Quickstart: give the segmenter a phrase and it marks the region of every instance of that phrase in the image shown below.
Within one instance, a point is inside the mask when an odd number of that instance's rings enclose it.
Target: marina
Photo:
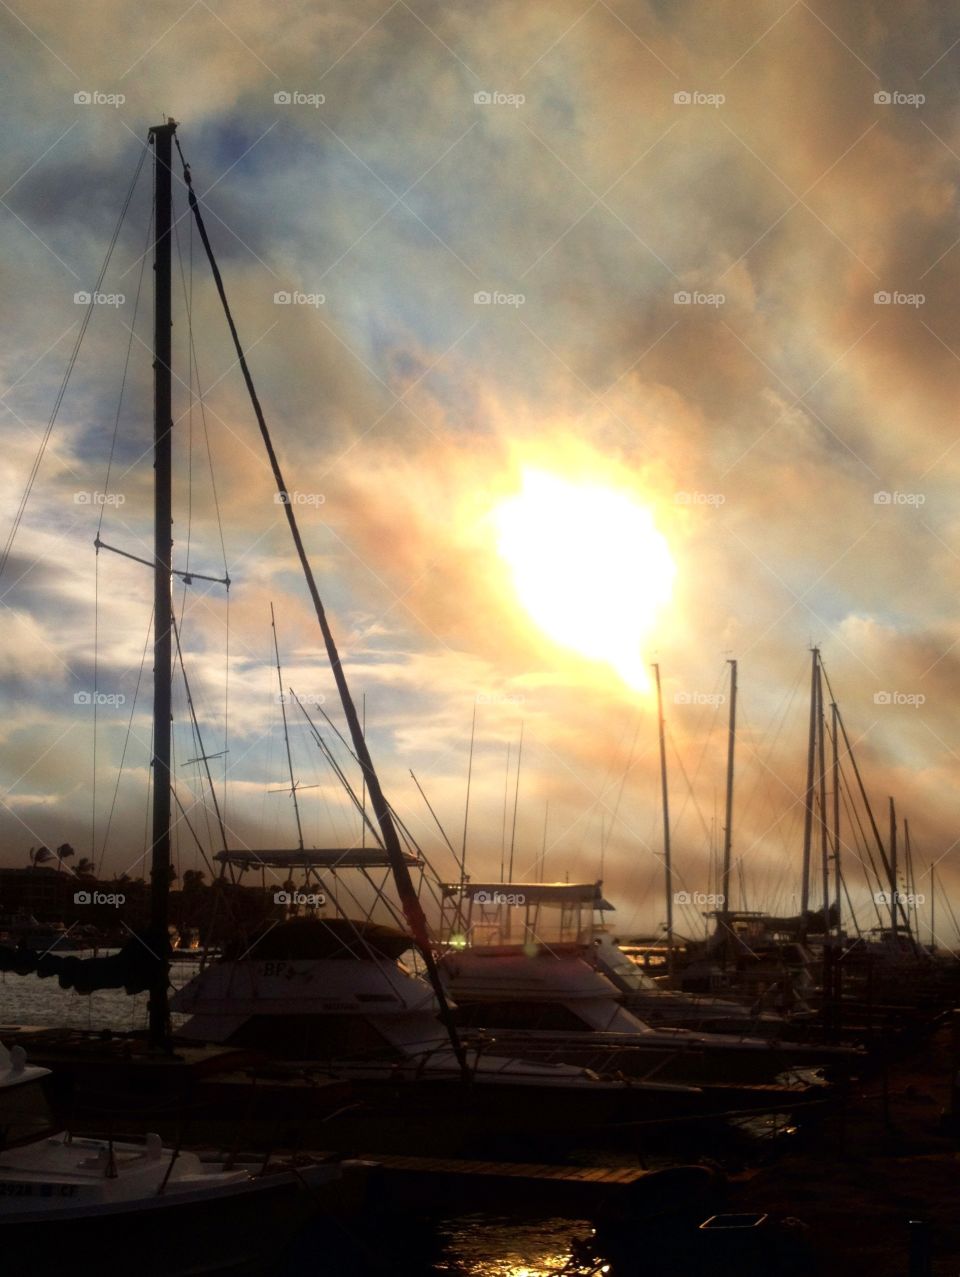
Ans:
[[[458,180],[430,176],[462,143],[483,166],[515,145],[578,135],[552,117],[589,111],[595,150],[623,143],[592,114],[606,91],[586,64],[567,67],[531,113],[524,93],[489,90],[458,54],[476,117],[412,185],[359,159],[369,118],[336,68],[363,41],[390,43],[409,18],[423,69],[477,32],[475,14],[394,5],[369,19],[329,6],[330,38],[350,35],[325,91],[281,89],[267,32],[245,26],[257,3],[233,11],[285,123],[252,139],[238,123],[212,125],[200,95],[174,115],[72,139],[71,174],[36,197],[50,223],[80,234],[93,289],[75,291],[70,358],[11,429],[0,673],[8,714],[0,743],[0,1257],[17,1277],[133,1271],[147,1277],[852,1277],[960,1276],[960,945],[953,838],[953,563],[941,563],[937,640],[909,632],[911,574],[886,543],[840,586],[828,579],[891,512],[926,504],[883,487],[850,544],[833,544],[850,507],[820,507],[822,475],[874,467],[812,411],[843,456],[799,433],[808,395],[849,355],[911,294],[876,292],[884,311],[798,396],[794,366],[750,401],[746,371],[723,412],[708,394],[694,411],[657,363],[659,342],[696,341],[678,354],[688,384],[724,385],[737,326],[757,296],[745,262],[791,211],[711,264],[712,277],[683,267],[669,216],[661,227],[679,314],[640,349],[633,301],[620,317],[630,359],[600,392],[587,364],[618,339],[587,337],[574,300],[609,272],[606,296],[641,286],[588,219],[613,216],[614,191],[648,152],[583,185],[595,202],[519,265],[473,266],[447,242],[479,220],[502,248],[566,186],[529,176],[512,215],[460,206]],[[650,2],[629,15],[651,43],[605,3],[619,57],[650,55],[670,74],[673,128],[699,148],[725,93],[679,89],[685,16]],[[456,339],[443,300],[413,300],[441,250],[467,279],[471,321]],[[564,394],[518,398],[510,362],[529,336],[563,368]],[[416,223],[393,248],[411,292],[381,304],[399,267],[376,256],[377,227],[398,207]],[[560,46],[597,38],[593,5],[516,74],[518,87]],[[704,52],[682,57],[723,84],[793,10],[774,15],[722,74]],[[547,17],[537,5],[491,27],[525,47]],[[353,228],[355,198],[373,177],[395,203]],[[537,311],[537,270],[574,249],[586,240]],[[285,68],[319,16],[306,7],[282,43]],[[699,185],[710,148],[680,180],[665,161],[658,172],[685,193]],[[731,494],[670,485],[725,483],[741,463],[753,480]],[[75,108],[122,107],[126,96],[75,90]],[[352,292],[336,269],[370,248]],[[696,455],[713,450],[717,478],[696,477]],[[781,452],[767,436],[787,416],[793,433]],[[583,81],[576,109],[564,99],[565,76]],[[799,582],[819,537],[816,579]],[[753,432],[774,399],[791,405]],[[483,413],[501,424],[478,448]],[[907,107],[882,91],[876,109]]]

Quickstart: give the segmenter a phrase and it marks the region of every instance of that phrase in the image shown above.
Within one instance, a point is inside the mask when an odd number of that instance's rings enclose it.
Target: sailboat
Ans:
[[[193,1017],[176,1042],[171,1029],[169,915],[171,853],[173,614],[172,579],[198,575],[176,567],[173,559],[171,271],[172,175],[177,124],[171,121],[150,130],[155,154],[154,251],[154,543],[152,560],[137,559],[152,570],[154,603],[153,754],[150,927],[114,956],[90,960],[0,952],[0,967],[52,976],[82,992],[109,987],[148,992],[148,1049],[156,1059],[173,1059],[187,1036],[201,1042],[246,1047],[274,1060],[278,1054],[332,1070],[362,1090],[382,1126],[408,1125],[415,1110],[438,1137],[490,1128],[490,1096],[495,1094],[498,1116],[517,1136],[530,1126],[548,1130],[573,1114],[583,1127],[599,1127],[672,1111],[691,1112],[700,1100],[697,1087],[658,1081],[601,1080],[581,1066],[514,1059],[488,1038],[469,1047],[460,1038],[436,963],[432,941],[392,810],[380,784],[302,538],[295,501],[291,499],[242,346],[186,162],[182,166],[190,209],[209,263],[293,543],[314,609],[348,729],[350,746],[372,808],[376,848],[343,847],[311,852],[300,848],[263,850],[221,848],[216,858],[226,870],[252,865],[287,876],[297,867],[314,874],[368,873],[375,866],[388,871],[399,903],[393,929],[373,924],[369,917],[288,919],[225,950],[176,996],[174,1008]],[[413,949],[424,975],[406,969],[400,955]],[[256,1077],[234,1092],[240,1100],[262,1090]],[[230,1130],[236,1124],[235,1109],[225,1116]],[[404,1087],[400,1113],[396,1101],[396,1087]],[[97,549],[115,550],[97,538]]]
[[[162,1145],[159,1135],[149,1135],[142,1144],[75,1137],[54,1123],[44,1088],[51,1070],[28,1063],[20,1045],[0,1048],[0,1244],[6,1263],[25,1272],[50,1271],[68,1261],[72,1272],[102,1270],[103,1256],[129,1240],[140,1270],[166,1274],[228,1270],[236,1263],[276,1253],[277,1231],[312,1215],[343,1176],[341,1167],[314,1159],[284,1160],[260,1156],[256,1162]],[[21,948],[6,952],[5,968],[59,977],[61,984],[87,993],[97,988],[125,987],[131,992],[149,989],[149,1048],[158,1059],[170,1054],[168,893],[170,880],[172,612],[171,337],[171,208],[172,146],[177,125],[171,120],[150,129],[155,171],[154,222],[155,320],[154,379],[155,539],[153,568],[155,616],[154,634],[153,759],[150,928],[115,956],[87,960]]]

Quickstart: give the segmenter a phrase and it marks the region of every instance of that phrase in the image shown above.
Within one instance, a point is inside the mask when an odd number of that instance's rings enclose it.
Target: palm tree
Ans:
[[[78,861],[75,868],[75,872],[78,877],[93,877],[95,874],[96,867],[93,861],[84,857]]]
[[[65,843],[56,848],[56,856],[58,863],[58,873],[62,867],[63,861],[75,855],[75,851],[70,844]]]
[[[53,853],[45,845],[38,848],[31,848],[29,854],[30,863],[35,867],[54,858]]]

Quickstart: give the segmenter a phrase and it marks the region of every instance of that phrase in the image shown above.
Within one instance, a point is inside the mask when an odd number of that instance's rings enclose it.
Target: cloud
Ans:
[[[239,1],[136,11],[103,0],[91,9],[54,4],[9,26],[12,54],[8,207],[0,220],[6,426],[0,488],[15,510],[82,314],[73,295],[93,283],[149,123],[174,113],[256,380],[356,699],[366,691],[372,749],[397,804],[424,813],[406,771],[412,766],[454,829],[461,819],[472,711],[478,720],[470,841],[478,872],[495,872],[503,850],[506,755],[525,733],[516,837],[532,865],[549,802],[550,867],[560,876],[604,872],[630,926],[662,922],[655,714],[603,669],[572,657],[532,628],[495,553],[489,514],[529,461],[613,483],[650,506],[679,566],[675,594],[646,657],[660,661],[668,707],[677,863],[691,889],[707,889],[722,820],[723,706],[673,698],[720,694],[731,654],[740,660],[741,691],[735,847],[744,854],[744,899],[780,908],[797,888],[805,745],[805,647],[818,641],[878,802],[895,791],[920,848],[945,850],[955,837],[945,781],[956,757],[956,450],[951,428],[958,387],[950,11],[930,1],[696,11],[689,6],[543,6],[345,5],[286,13]],[[43,839],[82,842],[92,723],[71,698],[94,683],[129,697],[121,714],[99,714],[101,784],[119,760],[144,652],[151,603],[147,568],[91,547],[102,508],[74,502],[76,491],[123,494],[103,511],[103,540],[150,557],[150,270],[134,324],[150,182],[137,190],[104,285],[126,299],[96,311],[6,577],[2,762],[15,811],[48,792]],[[228,608],[222,587],[198,581],[175,592],[204,745],[223,746],[225,701],[237,830],[247,842],[291,836],[289,804],[257,797],[258,787],[285,783],[268,614],[273,601],[286,674],[332,707],[334,691],[235,358],[187,220],[177,225],[177,566],[216,576],[229,567],[229,681],[224,656]],[[115,831],[119,847],[140,845],[148,743],[149,650]],[[310,795],[312,829],[352,827],[326,787]],[[186,290],[207,417],[191,402]],[[177,689],[177,756],[196,756],[183,688]],[[110,481],[105,478],[128,344],[131,354]],[[874,705],[876,690],[924,694],[923,705]],[[125,96],[123,104],[74,104],[78,90]],[[1,826],[15,861],[26,833],[12,818]],[[318,766],[300,733],[300,766]],[[277,92],[325,98],[275,103]],[[276,304],[278,291],[314,299]]]

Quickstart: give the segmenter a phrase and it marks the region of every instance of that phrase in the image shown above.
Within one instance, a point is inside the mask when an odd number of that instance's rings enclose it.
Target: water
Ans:
[[[571,1267],[572,1239],[590,1234],[587,1221],[555,1219],[519,1219],[466,1213],[460,1216],[433,1217],[426,1202],[423,1217],[363,1219],[346,1224],[319,1222],[292,1241],[290,1252],[268,1277],[312,1277],[316,1270],[318,1252],[330,1255],[333,1232],[338,1263],[324,1270],[334,1277],[357,1277],[385,1273],[429,1277],[553,1277],[562,1272],[590,1272],[589,1268]],[[107,990],[84,996],[61,988],[56,980],[4,973],[0,975],[0,1023],[127,1031],[147,1028],[147,994],[128,996],[121,990]],[[198,971],[198,963],[186,961],[172,964],[171,980],[179,988]]]

